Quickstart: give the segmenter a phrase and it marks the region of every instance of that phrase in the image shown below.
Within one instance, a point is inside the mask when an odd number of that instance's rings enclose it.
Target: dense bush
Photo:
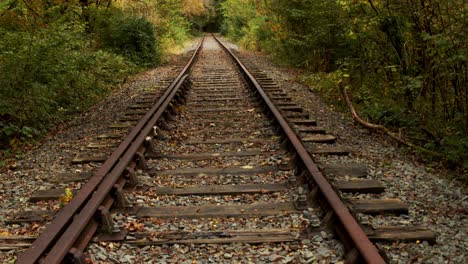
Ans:
[[[130,65],[126,63],[123,58],[103,51],[93,51],[90,47],[90,43],[83,39],[83,31],[80,26],[72,25],[66,25],[56,26],[52,25],[48,28],[40,29],[33,32],[9,31],[0,28],[0,51],[0,140],[3,148],[8,146],[8,142],[25,136],[29,137],[46,130],[51,122],[60,120],[67,114],[79,111],[86,107],[108,91],[112,85],[118,82],[125,75],[129,73]]]
[[[184,1],[178,0],[154,0],[151,6],[154,11],[153,20],[157,26],[156,30],[156,34],[161,37],[161,45],[165,50],[170,51],[181,45],[189,39],[189,34],[190,24],[188,20],[184,15],[183,11]]]
[[[187,38],[190,25],[186,16],[200,16],[204,11],[203,1],[173,0],[135,1],[50,1],[46,0],[28,1],[5,0],[0,2],[0,81],[0,149],[14,147],[23,139],[41,134],[58,121],[62,121],[67,115],[81,111],[103,96],[127,75],[138,69],[157,65],[162,59],[163,51],[183,43]]]
[[[153,66],[158,64],[161,59],[161,52],[155,37],[153,25],[145,17],[125,16],[122,12],[116,11],[112,12],[107,10],[103,12],[96,12],[93,24],[93,29],[95,32],[102,48],[107,49],[113,52],[121,55],[137,65],[146,66]]]
[[[154,29],[161,52],[167,52],[177,48],[189,39],[190,24],[187,17],[184,13],[184,7],[190,3],[195,3],[198,1],[190,0],[154,0],[150,1],[129,1],[118,7],[126,14],[136,17],[144,17],[154,25]]]

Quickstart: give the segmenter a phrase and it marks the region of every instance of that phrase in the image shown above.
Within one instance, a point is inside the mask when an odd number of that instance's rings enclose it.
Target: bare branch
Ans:
[[[377,15],[380,15],[380,12],[379,11],[375,6],[372,0],[368,0],[368,1],[370,5]]]
[[[23,0],[22,2],[24,3],[27,9],[31,11],[34,15],[38,17],[43,18],[39,13],[37,13],[32,7],[31,8],[27,2],[27,0]]]
[[[373,124],[365,121],[360,118],[352,104],[343,84],[344,83],[340,83],[339,86],[343,97],[351,113],[353,119],[358,123],[364,127],[372,130],[376,130],[382,132],[387,135],[391,138],[399,143],[404,145],[422,152],[431,156],[438,157],[445,157],[443,154],[426,149],[420,146],[415,145],[412,143],[406,141],[394,133],[384,126],[380,125]]]
[[[3,17],[7,12],[8,11],[14,8],[18,1],[19,0],[15,0],[14,2],[13,0],[13,4],[12,2],[9,7],[0,15],[0,17]]]

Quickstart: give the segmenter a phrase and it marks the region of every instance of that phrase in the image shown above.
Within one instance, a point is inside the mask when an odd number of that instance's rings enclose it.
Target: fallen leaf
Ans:
[[[61,195],[60,200],[61,204],[64,205],[69,203],[72,199],[73,198],[73,194],[70,188],[65,188],[64,194]]]

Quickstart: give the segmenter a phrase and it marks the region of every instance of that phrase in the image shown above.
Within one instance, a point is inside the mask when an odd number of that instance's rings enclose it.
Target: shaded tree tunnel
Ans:
[[[219,32],[220,30],[220,23],[217,21],[212,21],[207,23],[202,27],[202,31],[204,32],[211,33]]]

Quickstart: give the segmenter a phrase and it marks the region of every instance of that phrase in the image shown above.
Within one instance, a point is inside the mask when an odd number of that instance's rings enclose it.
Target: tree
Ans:
[[[358,108],[371,121],[397,128],[406,128],[406,137],[427,148],[444,152],[448,163],[468,166],[468,53],[468,26],[466,18],[467,9],[466,0],[401,1],[397,0],[321,0],[313,1],[303,0],[281,1],[227,0],[221,4],[224,20],[223,29],[229,37],[238,41],[246,47],[265,51],[284,61],[312,72],[324,73],[318,86],[328,86],[344,76],[349,76],[350,91]],[[335,84],[333,94],[340,95]]]

